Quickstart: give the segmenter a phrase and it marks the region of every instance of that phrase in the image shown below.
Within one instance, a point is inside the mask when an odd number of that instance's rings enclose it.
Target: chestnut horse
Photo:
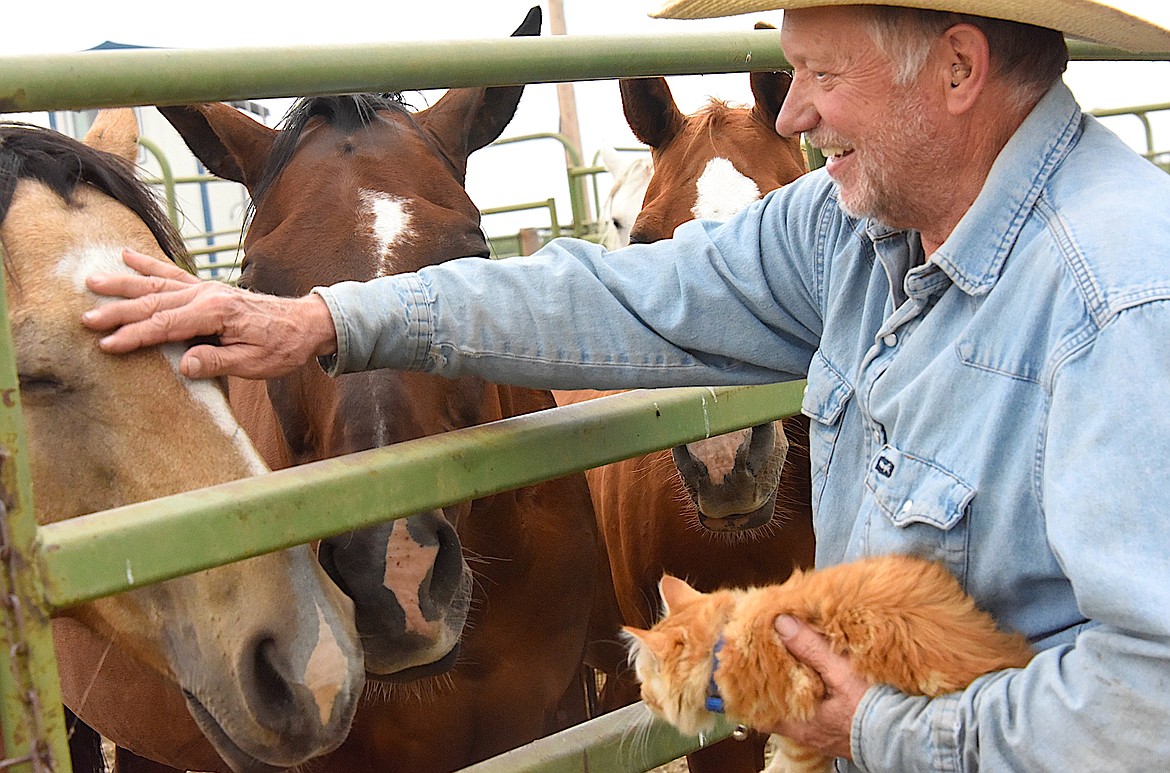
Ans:
[[[231,415],[225,395],[213,381],[190,381],[177,373],[181,346],[166,346],[119,357],[103,354],[79,318],[96,300],[85,288],[85,277],[92,272],[127,271],[120,252],[126,246],[190,266],[179,237],[134,173],[138,127],[130,109],[101,112],[84,144],[46,129],[13,123],[0,124],[0,229],[14,351],[27,434],[37,521],[45,523],[264,473],[268,469]],[[90,602],[62,612],[52,623],[64,700],[77,717],[120,745],[182,769],[256,771],[295,766],[337,747],[348,732],[363,686],[362,650],[355,629],[352,605],[318,566],[309,548],[301,546]]]
[[[463,187],[468,155],[497,138],[513,115],[523,87],[452,89],[430,108],[412,114],[396,96],[357,95],[304,99],[291,110],[280,130],[268,129],[222,103],[161,108],[195,153],[214,174],[243,183],[251,194],[255,209],[245,239],[241,286],[257,292],[298,296],[319,285],[406,272],[455,257],[489,255],[478,212]],[[339,750],[314,765],[313,771],[449,771],[533,740],[580,717],[557,716],[561,698],[578,685],[597,560],[595,524],[584,475],[578,475],[453,506],[427,516],[455,524],[476,576],[468,629],[455,665],[441,680],[375,693],[359,709],[352,734]],[[379,371],[330,378],[316,364],[256,388],[231,386],[234,407],[274,467],[331,457],[553,407],[549,392],[495,385],[473,378],[449,380],[427,374]],[[358,601],[358,626],[425,623],[434,617],[434,602],[385,620],[365,621],[361,596],[370,588],[381,591],[388,552],[405,560],[416,531],[409,518],[363,539],[381,544],[381,556],[336,543],[321,552],[326,567]],[[537,34],[541,22],[537,8],[516,33]]]
[[[659,617],[657,584],[664,572],[680,576],[702,590],[780,582],[797,566],[811,566],[814,558],[805,419],[793,418],[630,459],[587,472],[599,526],[608,556],[615,599],[597,604],[590,660],[608,675],[603,707],[611,709],[637,699],[637,689],[620,648],[614,646],[618,625],[649,626]],[[680,113],[663,78],[621,80],[624,113],[637,138],[651,147],[654,171],[641,212],[632,226],[631,241],[645,243],[668,238],[679,224],[697,217],[725,219],[770,190],[791,182],[807,170],[798,140],[779,137],[773,126],[792,79],[788,73],[755,73],[750,76],[755,105],[736,109],[716,100],[690,116]],[[688,756],[691,772],[754,773],[763,766],[764,736],[754,736],[746,744],[728,740]],[[567,404],[609,393],[556,391],[558,403]]]

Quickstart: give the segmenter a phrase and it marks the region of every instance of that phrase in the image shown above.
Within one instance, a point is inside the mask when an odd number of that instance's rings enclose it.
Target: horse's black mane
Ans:
[[[393,110],[411,119],[411,109],[400,93],[363,93],[342,95],[309,97],[298,100],[285,115],[277,127],[280,131],[273,145],[266,169],[252,192],[252,202],[260,201],[280,176],[295,152],[301,136],[309,121],[315,117],[323,117],[327,122],[343,132],[354,132],[373,123],[379,110]]]
[[[88,184],[125,205],[146,224],[166,255],[177,264],[191,271],[193,266],[183,241],[176,228],[165,215],[152,189],[137,178],[133,165],[124,159],[92,148],[76,140],[49,129],[20,122],[0,122],[0,223],[5,218],[10,208],[17,184],[22,179],[33,179],[42,182],[67,202],[72,202],[77,184]]]

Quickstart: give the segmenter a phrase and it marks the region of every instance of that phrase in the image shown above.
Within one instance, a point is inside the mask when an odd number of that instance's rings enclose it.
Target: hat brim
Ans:
[[[879,4],[961,13],[1015,21],[1060,31],[1070,36],[1137,53],[1170,54],[1170,30],[1096,0],[939,0],[884,0]],[[777,10],[792,10],[817,7],[859,5],[858,0],[667,0],[663,6],[650,15],[657,18],[690,19],[712,18]]]

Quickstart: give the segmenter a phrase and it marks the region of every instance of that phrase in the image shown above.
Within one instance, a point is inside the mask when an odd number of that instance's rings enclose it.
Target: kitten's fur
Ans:
[[[952,575],[938,563],[903,555],[867,559],[822,570],[795,573],[782,584],[746,590],[722,590],[706,594],[667,574],[659,585],[667,615],[649,631],[630,628],[632,655],[645,704],[688,735],[711,729],[715,718],[704,707],[717,638],[724,637],[715,680],[729,719],[765,731],[784,719],[808,719],[826,690],[818,674],[790,656],[772,627],[778,614],[788,614],[808,622],[826,636],[835,651],[848,655],[856,672],[874,683],[890,684],[906,693],[935,696],[962,689],[981,674],[1025,665],[1033,654],[1022,636],[999,631],[992,617],[979,610]],[[780,748],[767,773],[826,771],[831,760],[782,738]]]

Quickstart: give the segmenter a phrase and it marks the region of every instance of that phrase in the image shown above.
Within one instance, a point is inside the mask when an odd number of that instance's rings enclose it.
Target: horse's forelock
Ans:
[[[165,215],[153,190],[136,176],[133,165],[125,159],[97,150],[51,129],[18,122],[0,122],[0,223],[5,218],[12,202],[17,183],[22,179],[34,179],[46,185],[66,202],[71,202],[78,184],[88,184],[126,206],[146,225],[168,258],[185,269],[192,270],[194,266],[178,230]]]
[[[251,200],[244,220],[249,224],[255,213],[257,205],[276,183],[290,162],[310,121],[315,118],[323,118],[326,123],[343,132],[352,133],[372,124],[380,111],[391,111],[400,114],[418,131],[411,107],[400,92],[387,92],[308,97],[298,100],[289,110],[276,127],[279,132],[273,145],[264,171],[251,192]],[[420,130],[420,135],[433,152],[451,169],[451,162],[428,134]],[[452,167],[452,173],[458,175]]]
[[[301,137],[311,119],[321,117],[329,124],[344,132],[354,132],[372,123],[379,110],[394,110],[409,116],[410,110],[401,93],[362,93],[357,94],[318,96],[299,99],[288,111],[276,127],[279,131],[271,150],[265,170],[252,191],[253,204],[249,206],[249,220],[254,211],[254,204],[261,199],[281,175],[294,154]]]

